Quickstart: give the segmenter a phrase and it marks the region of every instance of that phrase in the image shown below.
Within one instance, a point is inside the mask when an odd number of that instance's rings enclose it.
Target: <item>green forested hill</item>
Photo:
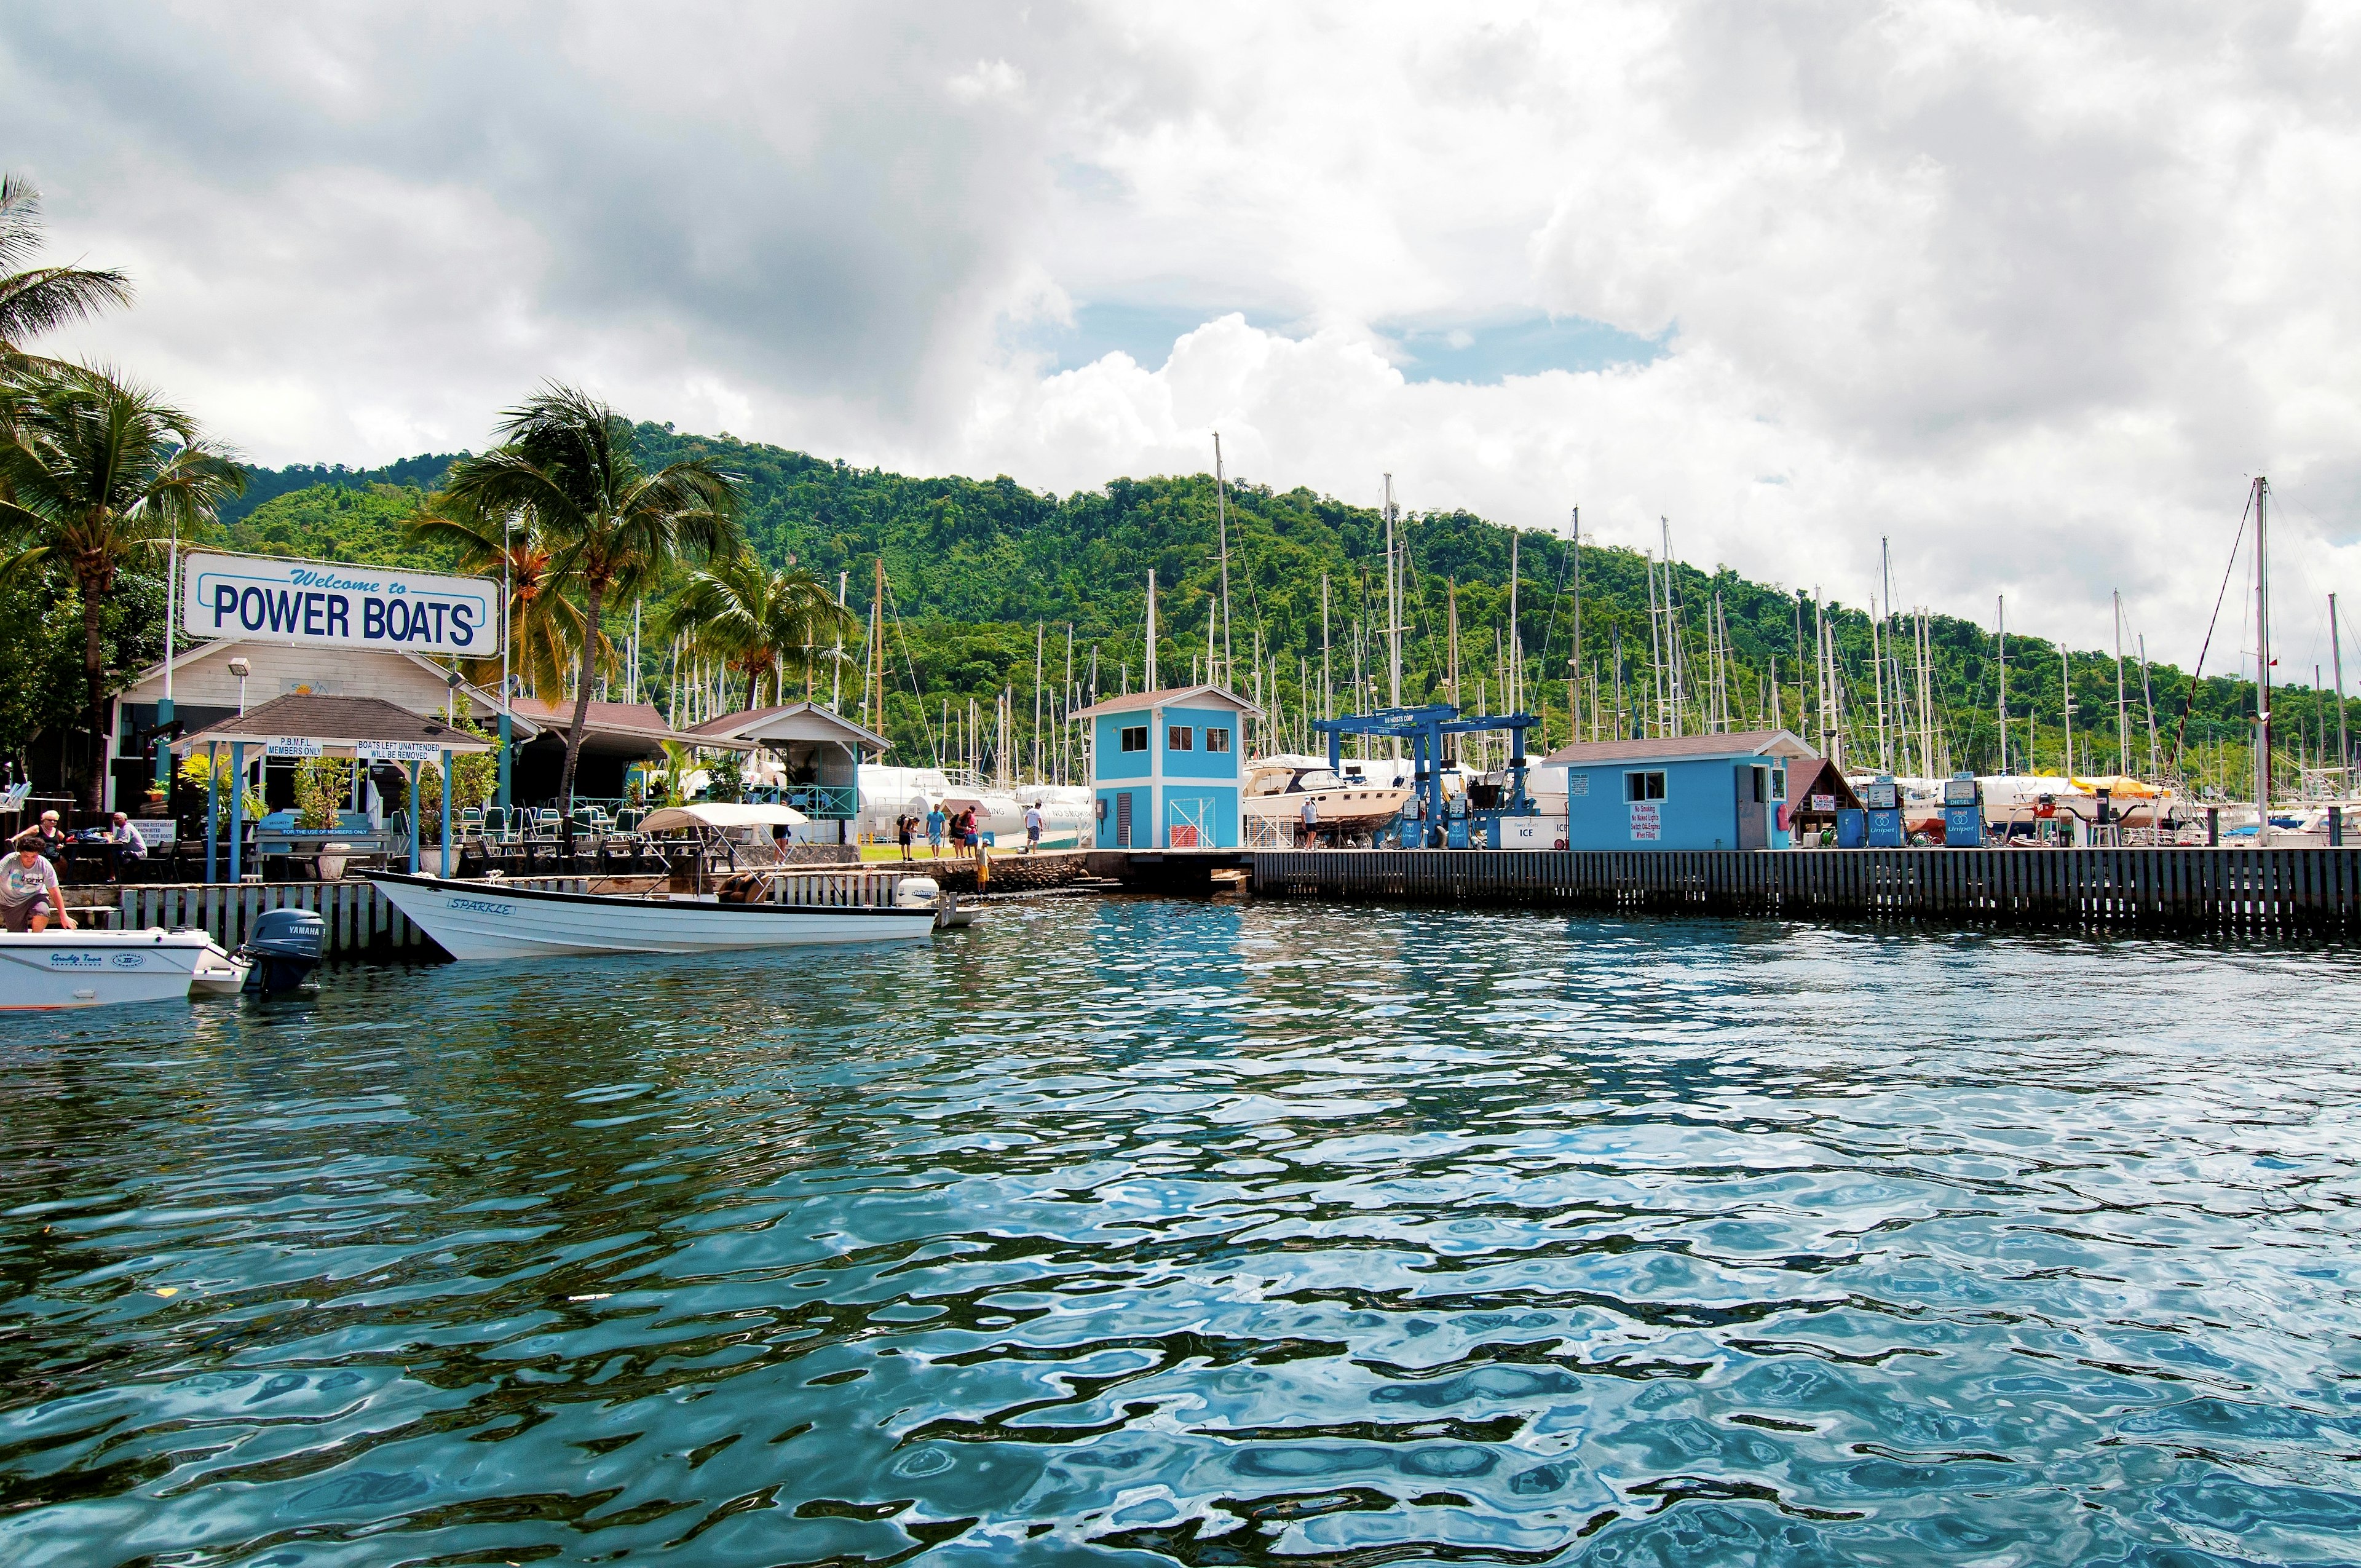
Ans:
[[[1031,491],[1008,479],[913,478],[769,446],[642,424],[636,433],[646,463],[706,454],[742,477],[747,538],[765,558],[849,576],[848,603],[865,617],[880,552],[889,576],[893,681],[885,723],[904,759],[937,755],[942,708],[1013,688],[1021,728],[1030,729],[1037,627],[1052,696],[1064,687],[1067,630],[1075,640],[1075,685],[1085,685],[1094,652],[1102,694],[1141,681],[1147,571],[1159,581],[1159,676],[1172,685],[1202,663],[1219,581],[1213,482],[1204,474],[1122,480],[1065,497]],[[1282,744],[1305,743],[1299,720],[1322,702],[1322,580],[1329,588],[1329,677],[1339,708],[1350,707],[1356,675],[1378,702],[1384,698],[1383,521],[1376,512],[1299,489],[1235,482],[1230,489],[1233,650],[1243,691],[1276,699]],[[1464,707],[1499,706],[1500,648],[1509,626],[1510,532],[1461,511],[1406,517],[1405,701],[1443,696],[1452,598],[1457,600]],[[1813,666],[1814,612],[1791,591],[1684,565],[1673,572],[1673,597],[1686,671],[1686,729],[1697,729],[1713,683],[1708,626],[1717,595],[1729,636],[1721,683],[1733,727],[1776,721],[1813,736],[1819,711],[1803,712],[1796,671]],[[256,477],[262,490],[291,475],[333,477],[276,494],[231,527],[239,547],[384,562],[407,556],[399,521],[420,494],[378,477],[438,478],[448,457],[421,457],[363,475],[310,467]],[[1593,722],[1590,681],[1598,681],[1601,732],[1646,721],[1653,709],[1648,563],[1629,549],[1583,548],[1580,704],[1586,738]],[[1990,771],[1999,763],[1993,636],[1984,625],[1937,613],[1927,623],[1937,763]],[[1574,565],[1562,540],[1528,531],[1517,546],[1527,707],[1545,712],[1552,744],[1566,739],[1574,622]],[[2244,768],[2251,683],[2215,676],[2192,688],[2184,671],[2158,663],[2148,671],[2160,751],[2169,759],[2180,740],[2186,776],[2235,788]],[[2009,638],[2011,766],[2025,768],[2029,720],[2033,765],[2054,770],[2063,760],[2059,652],[2052,642]],[[1829,605],[1850,756],[1873,762],[1878,752],[1869,619],[1855,607]],[[2111,651],[2071,651],[2077,771],[2114,771],[2116,750],[2116,666]],[[2335,742],[2334,707],[2300,685],[2279,697],[2285,766]],[[2135,771],[2147,771],[2148,715],[2136,664],[2125,671]],[[643,650],[643,685],[664,701],[673,674],[665,649]],[[1620,648],[1624,697],[1614,696]],[[847,705],[861,682],[847,672]]]

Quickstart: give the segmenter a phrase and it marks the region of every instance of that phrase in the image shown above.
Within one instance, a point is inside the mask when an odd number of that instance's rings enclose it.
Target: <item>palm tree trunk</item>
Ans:
[[[574,789],[579,751],[584,738],[593,677],[593,661],[602,630],[602,588],[595,584],[588,590],[585,614],[586,627],[578,661],[577,691],[565,752],[561,782],[562,812],[570,819],[574,800]]]
[[[104,672],[101,610],[104,589],[96,585],[83,583],[81,587],[85,640],[83,659],[89,721],[90,751],[85,807],[94,814],[103,809],[104,795],[105,746],[103,687]]]

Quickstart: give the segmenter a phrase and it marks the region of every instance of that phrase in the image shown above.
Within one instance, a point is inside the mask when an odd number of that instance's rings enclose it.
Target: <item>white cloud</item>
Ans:
[[[2268,468],[2283,489],[2277,565],[2291,629],[2330,587],[2361,587],[2359,297],[2361,136],[2349,92],[2361,31],[2332,7],[1748,4],[1493,6],[1454,18],[1412,6],[708,10],[672,16],[590,9],[553,45],[530,16],[253,10],[243,23],[166,9],[21,13],[0,42],[0,88],[18,131],[7,156],[49,186],[60,248],[130,268],[143,304],[71,342],[159,381],[263,460],[369,460],[482,442],[496,411],[544,378],[583,378],[636,413],[922,471],[999,472],[1065,490],[1126,474],[1203,467],[1216,426],[1240,472],[1367,501],[1389,467],[1408,501],[1551,524],[1579,501],[1588,528],[1637,543],[1667,513],[1684,554],[1859,600],[1890,534],[1903,595],[1980,618],[2006,591],[2014,623],[2099,642],[2118,586],[2161,655],[2193,657],[2249,473]],[[1465,385],[1406,379],[1388,360],[1384,323],[1415,321],[1453,345],[1543,310],[1668,339],[1652,363]],[[1117,356],[1058,374],[1024,330],[1074,322],[1093,305],[1200,322],[1159,369]]]

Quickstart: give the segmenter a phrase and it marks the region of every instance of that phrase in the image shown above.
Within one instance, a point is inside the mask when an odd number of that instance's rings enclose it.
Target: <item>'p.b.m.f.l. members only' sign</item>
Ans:
[[[500,647],[499,585],[482,579],[445,576],[376,567],[191,552],[184,560],[183,630],[197,636],[478,657],[496,656]]]

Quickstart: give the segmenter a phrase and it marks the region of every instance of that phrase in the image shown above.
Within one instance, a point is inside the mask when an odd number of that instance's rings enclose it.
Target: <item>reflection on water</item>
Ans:
[[[972,938],[810,959],[336,971],[313,1004],[145,1009],[1,1024],[0,1560],[18,1564],[511,1563],[655,1558],[689,1563],[2246,1563],[2350,1560],[2361,1530],[2353,960],[2344,956],[1749,926],[1118,901],[1000,908]]]

